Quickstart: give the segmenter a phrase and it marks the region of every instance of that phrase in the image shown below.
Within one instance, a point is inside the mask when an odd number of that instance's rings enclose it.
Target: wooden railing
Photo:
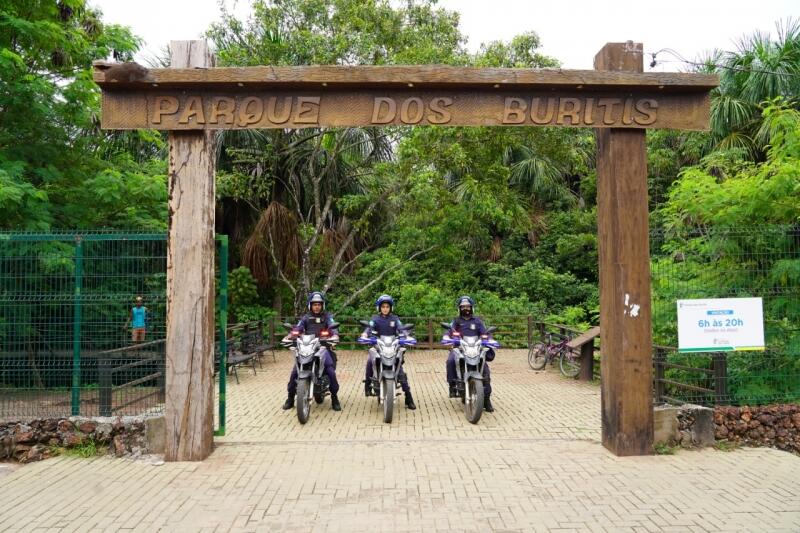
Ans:
[[[156,395],[163,395],[164,391],[165,363],[164,353],[165,339],[161,339],[96,353],[98,367],[99,403],[99,410],[100,416],[111,416],[116,412],[134,403],[142,402]],[[134,392],[133,387],[139,386],[149,382],[154,382],[153,390],[143,395]],[[115,380],[115,376],[127,371],[135,378],[125,381]],[[149,373],[142,375],[134,369],[145,368]],[[114,398],[123,395],[123,401],[115,405]]]
[[[716,405],[726,405],[730,403],[730,397],[727,384],[727,361],[726,354],[721,352],[711,353],[708,367],[697,367],[668,361],[669,354],[676,354],[678,348],[654,345],[654,402],[659,403],[686,403],[687,399],[699,403],[712,403]],[[684,382],[666,375],[669,369],[673,369],[697,375],[693,383]],[[674,391],[688,391],[688,394],[682,394],[683,398],[679,398]],[[695,358],[701,355],[695,354]]]

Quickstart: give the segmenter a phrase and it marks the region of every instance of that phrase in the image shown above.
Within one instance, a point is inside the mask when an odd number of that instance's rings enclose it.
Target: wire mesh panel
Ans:
[[[101,233],[19,234],[0,234],[0,418],[30,418],[86,415],[144,414],[163,410],[166,271],[166,236],[162,234],[135,234]],[[133,309],[137,307],[137,297],[141,298],[140,309],[132,321]]]
[[[756,297],[763,298],[764,326],[766,350],[693,354],[679,353],[673,348],[656,349],[656,377],[662,380],[656,384],[656,396],[663,399],[706,404],[759,404],[775,402],[795,402],[800,400],[800,225],[788,226],[764,226],[756,228],[701,228],[676,232],[660,231],[651,233],[654,344],[677,347],[677,322],[676,299]]]

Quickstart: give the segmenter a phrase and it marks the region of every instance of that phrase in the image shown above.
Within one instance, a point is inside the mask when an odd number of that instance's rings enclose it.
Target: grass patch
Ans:
[[[674,455],[679,448],[680,450],[680,445],[671,445],[665,442],[656,442],[654,445],[654,450],[657,455]]]
[[[98,445],[93,439],[89,439],[72,448],[61,448],[63,454],[72,457],[89,458],[105,454],[107,450],[106,446]]]
[[[714,448],[719,451],[728,452],[734,451],[741,446],[737,443],[729,441],[725,439],[715,441]]]

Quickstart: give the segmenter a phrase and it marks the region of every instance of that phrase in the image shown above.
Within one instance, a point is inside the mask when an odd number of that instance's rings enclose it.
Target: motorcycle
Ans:
[[[462,337],[460,333],[456,331],[450,333],[451,325],[447,323],[441,323],[442,327],[448,331],[442,338],[442,344],[456,348],[456,391],[464,406],[465,416],[470,423],[477,424],[482,415],[484,406],[484,386],[483,372],[486,361],[487,350],[500,348],[500,344],[490,336],[498,328],[490,326],[484,335]]]
[[[383,419],[385,423],[391,423],[393,417],[394,403],[396,394],[396,389],[400,387],[398,380],[407,347],[416,345],[416,340],[409,335],[415,325],[403,325],[402,328],[406,336],[378,336],[376,330],[370,330],[371,335],[367,338],[359,337],[358,342],[375,348],[377,354],[373,362],[373,370],[370,387],[383,409]],[[370,323],[366,321],[359,321],[364,326],[370,329]]]
[[[303,334],[291,324],[285,323],[283,325],[289,330],[289,334],[281,343],[294,352],[297,371],[296,411],[299,422],[304,425],[309,417],[312,397],[317,404],[321,404],[329,393],[329,379],[325,372],[322,358],[325,347],[332,351],[339,339],[331,335],[330,329],[338,327],[337,323],[330,324],[329,329],[323,329],[318,337],[312,334]]]

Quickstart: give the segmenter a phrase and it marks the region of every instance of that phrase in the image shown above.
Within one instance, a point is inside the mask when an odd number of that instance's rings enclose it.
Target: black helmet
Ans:
[[[307,307],[310,312],[311,308],[311,304],[318,302],[322,304],[323,310],[325,310],[326,301],[325,297],[320,291],[316,291],[309,294],[307,302]]]
[[[390,309],[393,309],[394,305],[394,301],[392,297],[389,295],[384,294],[379,297],[376,301],[376,309],[380,314],[380,308],[381,304],[386,303],[390,304]]]
[[[469,296],[468,295],[464,295],[460,297],[459,297],[457,301],[457,307],[459,310],[462,306],[466,305],[468,305],[473,308],[474,308],[475,304],[474,300]]]
[[[458,298],[457,303],[457,307],[459,312],[459,316],[463,318],[468,318],[473,315],[475,302],[470,296],[465,295]],[[465,308],[467,307],[469,308],[468,312]]]

